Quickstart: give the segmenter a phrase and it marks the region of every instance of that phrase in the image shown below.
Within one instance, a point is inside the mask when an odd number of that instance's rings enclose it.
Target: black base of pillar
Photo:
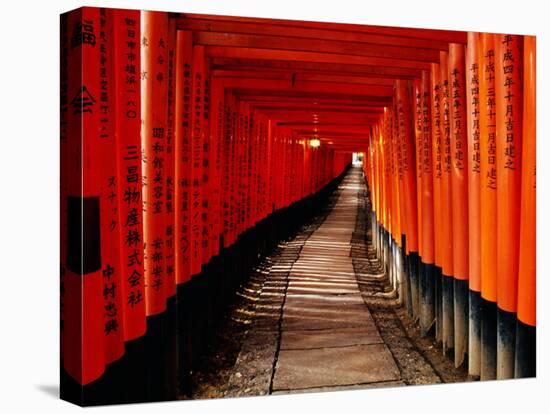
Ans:
[[[517,318],[516,313],[508,312],[497,307],[497,379],[509,379],[514,378],[514,365],[516,338],[516,330]]]
[[[434,275],[435,271],[435,266],[432,264],[427,264],[420,262],[420,270],[420,325],[421,335],[424,336],[432,334],[434,326],[435,312],[435,279]]]
[[[408,257],[409,279],[409,287],[408,291],[410,302],[410,315],[415,319],[419,319],[420,295],[420,291],[419,287],[420,283],[420,260],[419,256],[417,252],[411,252]]]
[[[464,280],[454,279],[454,331],[455,366],[457,368],[467,363],[468,359],[466,358],[468,351],[468,338],[469,334],[468,330],[469,314],[469,287],[468,280]]]
[[[476,376],[480,376],[481,340],[481,309],[482,305],[480,292],[470,290],[469,293],[469,349],[468,353],[469,355],[469,375]]]
[[[536,327],[525,324],[518,320],[516,327],[515,365],[515,377],[519,378],[536,377]]]
[[[481,315],[481,361],[480,380],[489,380],[496,379],[497,340],[497,306],[495,302],[492,302],[482,298]]]
[[[443,274],[441,287],[442,315],[442,346],[444,355],[451,355],[454,348],[454,278],[451,276]]]

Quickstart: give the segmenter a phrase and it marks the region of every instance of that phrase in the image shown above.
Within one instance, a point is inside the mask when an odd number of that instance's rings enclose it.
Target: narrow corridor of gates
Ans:
[[[62,398],[84,405],[166,400],[200,395],[217,374],[228,381],[217,384],[218,392],[232,386],[242,393],[274,393],[318,388],[446,382],[471,378],[483,380],[533,377],[536,373],[536,41],[531,36],[83,7],[61,16],[61,184],[60,309]],[[226,319],[235,298],[243,306]],[[229,338],[216,354],[215,337]],[[219,357],[208,361],[207,349]]]
[[[201,367],[194,375],[193,398],[289,393],[463,381],[469,380],[466,370],[455,369],[450,361],[433,352],[434,342],[422,339],[411,323],[407,326],[406,311],[398,312],[403,303],[399,290],[403,280],[391,277],[385,270],[383,259],[373,244],[365,182],[361,168],[351,168],[321,213],[303,226],[293,238],[280,244],[277,250],[254,270],[263,277],[253,276],[241,289],[241,299],[225,325],[241,325],[241,336],[235,344],[236,327],[221,326],[223,339],[215,345]],[[234,349],[234,356],[221,365],[215,361],[225,358],[231,341]]]

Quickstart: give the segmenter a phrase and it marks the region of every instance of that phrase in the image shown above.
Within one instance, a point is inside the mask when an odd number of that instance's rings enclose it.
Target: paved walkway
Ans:
[[[442,367],[444,375],[454,372],[452,366],[435,358],[425,359],[435,345],[403,325],[406,310],[401,309],[370,241],[365,186],[359,169],[351,169],[320,214],[301,227],[291,241],[281,243],[273,253],[252,272],[251,279],[238,293],[240,299],[231,313],[230,321],[220,333],[222,340],[209,361],[216,368],[197,373],[195,397],[204,398],[368,388],[442,382],[443,378],[432,364]],[[464,381],[463,377],[450,375],[446,382]],[[408,333],[423,342],[421,351]],[[442,353],[433,350],[438,358]]]
[[[282,313],[280,344],[271,388],[273,392],[299,390],[395,381],[400,379],[399,371],[390,352],[382,340],[371,315],[362,298],[355,275],[351,255],[351,240],[356,221],[360,174],[352,173],[347,176],[342,185],[340,195],[332,211],[317,230],[313,232],[303,245],[297,260],[290,269]]]

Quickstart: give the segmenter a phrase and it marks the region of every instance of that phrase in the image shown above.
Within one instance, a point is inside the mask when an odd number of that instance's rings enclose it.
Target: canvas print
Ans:
[[[61,398],[80,406],[293,393],[532,377],[536,376],[536,40],[534,36],[305,21],[84,7],[60,15],[61,285]]]

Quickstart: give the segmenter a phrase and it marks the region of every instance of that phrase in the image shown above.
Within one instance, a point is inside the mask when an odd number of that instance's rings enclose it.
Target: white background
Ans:
[[[61,413],[78,409],[57,398],[58,386],[58,178],[58,105],[59,51],[58,46],[59,14],[82,5],[293,19],[528,34],[538,35],[538,196],[538,306],[538,379],[456,385],[444,385],[303,395],[137,405],[100,408],[118,412],[219,412],[223,410],[263,413],[278,412],[368,412],[381,411],[464,413],[468,411],[522,414],[527,411],[543,411],[550,390],[548,378],[548,278],[550,274],[547,260],[548,202],[548,165],[543,161],[548,152],[548,128],[549,108],[545,98],[548,92],[548,10],[544,9],[544,1],[438,1],[398,0],[359,1],[335,0],[331,2],[291,0],[253,1],[238,0],[219,2],[210,0],[172,1],[43,1],[8,0],[3,2],[0,13],[0,334],[0,411],[6,413],[20,412]]]

